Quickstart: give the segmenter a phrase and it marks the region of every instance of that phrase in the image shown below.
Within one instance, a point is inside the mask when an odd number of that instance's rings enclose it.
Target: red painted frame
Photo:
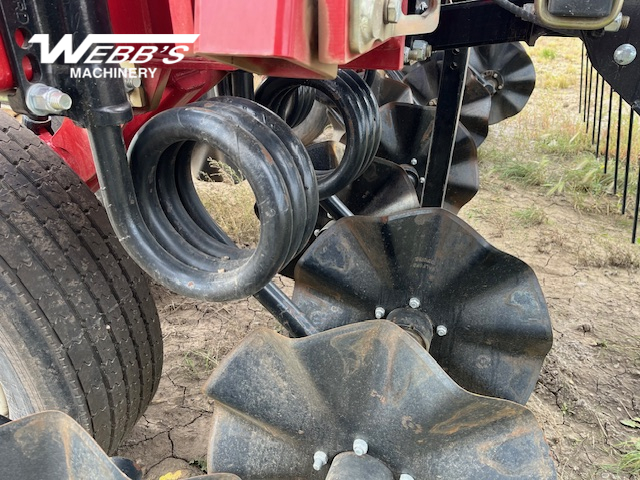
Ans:
[[[134,119],[122,128],[127,145],[142,125],[159,112],[195,101],[212,88],[234,67],[212,59],[221,59],[271,75],[310,78],[325,78],[336,74],[339,62],[344,68],[397,69],[402,67],[404,48],[404,37],[395,38],[358,57],[350,54],[346,45],[348,30],[348,0],[319,0],[318,18],[311,18],[309,0],[263,0],[251,8],[242,3],[225,0],[108,0],[113,33],[145,34],[200,33],[200,38],[186,58],[177,64],[165,65],[160,56],[144,66],[159,68],[154,78],[142,81],[147,100],[146,108],[134,109]],[[59,154],[93,191],[98,188],[94,164],[86,131],[65,119],[61,128],[53,135],[44,132],[40,137]],[[4,46],[0,39],[0,91],[13,88],[14,82]],[[319,44],[320,51],[313,53],[312,32],[323,32],[328,40]],[[329,59],[331,63],[323,63],[320,59]]]

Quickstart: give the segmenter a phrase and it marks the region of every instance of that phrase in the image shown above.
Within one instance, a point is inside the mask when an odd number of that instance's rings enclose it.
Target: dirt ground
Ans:
[[[536,389],[527,406],[533,411],[545,432],[560,479],[632,478],[610,472],[605,466],[620,461],[621,442],[640,435],[640,431],[624,426],[621,421],[640,416],[640,247],[630,245],[630,226],[618,217],[592,214],[576,209],[571,201],[562,196],[550,196],[539,188],[528,188],[500,178],[483,165],[481,192],[459,214],[493,245],[524,260],[535,270],[547,300],[554,330],[554,346],[545,363]],[[158,392],[150,407],[120,450],[120,454],[136,460],[144,469],[146,479],[178,479],[203,473],[213,404],[201,391],[210,371],[250,331],[258,326],[279,327],[254,299],[222,304],[200,302],[175,295],[160,287],[154,287],[155,297],[163,324],[165,348],[165,368]],[[507,122],[492,127],[490,136],[498,147],[514,126]],[[521,215],[523,211],[543,212],[533,219]],[[280,280],[281,285],[290,291],[292,282]],[[534,95],[532,102],[543,101]]]

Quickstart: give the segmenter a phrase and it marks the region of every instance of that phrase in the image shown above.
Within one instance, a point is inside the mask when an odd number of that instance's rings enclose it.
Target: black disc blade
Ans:
[[[491,108],[491,95],[473,74],[468,73],[465,85],[465,89],[460,116],[460,122],[466,127],[477,146],[485,140],[488,134],[489,116]],[[425,106],[436,106],[443,58],[441,52],[437,52],[429,61],[417,63],[408,69],[403,82],[410,86],[416,102]]]
[[[320,331],[372,319],[378,306],[386,312],[409,307],[411,298],[418,299],[418,309],[436,325],[446,327],[446,335],[433,337],[430,353],[459,385],[473,392],[507,399],[525,404],[535,386],[544,359],[551,346],[552,334],[550,321],[543,295],[534,273],[524,262],[494,248],[459,218],[443,209],[423,208],[386,217],[349,217],[340,220],[316,240],[297,263],[293,300]]]
[[[435,117],[435,107],[426,107],[414,104],[396,103],[390,103],[380,108],[382,127],[381,141],[377,155],[400,165],[411,166],[418,173],[418,177],[424,176],[428,156]],[[445,207],[455,213],[474,197],[479,188],[479,181],[477,151],[475,144],[467,130],[462,124],[458,126],[445,199]],[[422,184],[418,184],[417,189],[420,195]]]
[[[491,103],[491,109],[489,117],[489,124],[495,124],[520,112],[528,101],[535,86],[536,77],[533,62],[520,43],[503,43],[472,48],[469,63],[485,80],[493,85],[493,93]]]
[[[368,456],[391,471],[385,478],[398,478],[404,473],[418,479],[454,478],[458,480],[535,478],[542,480],[555,478],[555,470],[543,434],[532,413],[522,406],[507,401],[470,394],[456,385],[430,355],[399,327],[387,321],[374,321],[348,326],[300,339],[290,339],[265,328],[254,331],[216,368],[206,387],[207,394],[214,398],[215,404],[207,461],[209,472],[232,472],[244,480],[333,478],[365,480],[381,478],[361,471],[340,476],[326,475],[327,470],[336,468],[342,453],[353,451],[354,438],[364,439],[368,444]],[[323,450],[328,464],[314,471],[314,453]]]
[[[355,215],[385,216],[420,207],[419,201],[414,184],[404,169],[395,163],[376,158],[370,167],[357,179],[344,190],[339,193],[339,197]]]

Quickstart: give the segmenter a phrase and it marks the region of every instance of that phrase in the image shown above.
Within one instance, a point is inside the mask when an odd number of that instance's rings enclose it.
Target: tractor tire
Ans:
[[[88,431],[105,451],[111,455],[145,410],[157,389],[162,370],[162,336],[156,308],[143,272],[128,256],[114,234],[105,211],[91,192],[62,160],[32,132],[4,113],[0,113],[0,407],[13,419],[44,410],[60,410],[70,415]]]

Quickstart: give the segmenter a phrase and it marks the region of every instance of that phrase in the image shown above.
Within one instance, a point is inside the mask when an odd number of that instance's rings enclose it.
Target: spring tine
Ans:
[[[598,100],[599,88],[599,80],[600,76],[596,71],[595,82],[595,90],[594,105],[593,112],[592,131],[592,135],[591,139],[592,145],[595,143],[596,121]],[[596,151],[596,157],[598,155]]]
[[[592,88],[593,84],[593,73],[594,69],[592,64],[590,70],[589,77],[589,81],[588,100],[585,115],[586,113],[586,124],[585,133],[588,133],[591,107]]]
[[[602,113],[603,108],[604,90],[604,77],[601,77],[600,94],[600,101],[599,106],[597,134],[596,145],[596,158],[599,159],[600,155],[600,139],[601,135]]]
[[[621,213],[625,214],[627,202],[628,185],[629,181],[630,162],[632,145],[633,131],[633,127],[634,111],[631,105],[630,107],[629,124],[626,158],[624,181],[623,192],[622,206]]]
[[[609,87],[610,92],[609,97],[608,111],[607,124],[607,132],[605,148],[604,173],[607,174],[610,141],[610,137],[611,119],[612,113],[613,91],[611,84]]]
[[[614,181],[613,190],[614,196],[617,192],[618,175],[619,165],[620,140],[620,136],[622,113],[622,99],[620,95],[618,95],[619,100],[618,105],[618,118],[617,129],[616,152],[615,164]]]
[[[581,113],[582,109],[583,84],[584,73],[585,53],[585,47],[583,42],[582,44],[580,74],[580,82],[579,103],[579,109],[578,113]]]

